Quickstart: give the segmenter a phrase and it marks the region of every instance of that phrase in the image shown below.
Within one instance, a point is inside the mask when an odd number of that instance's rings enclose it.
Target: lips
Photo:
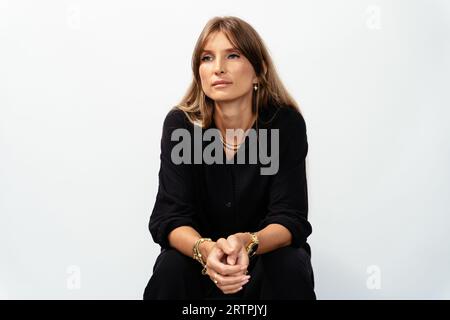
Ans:
[[[222,80],[216,80],[218,81],[214,81],[212,85],[214,86],[222,84],[231,84],[231,83],[230,81]]]

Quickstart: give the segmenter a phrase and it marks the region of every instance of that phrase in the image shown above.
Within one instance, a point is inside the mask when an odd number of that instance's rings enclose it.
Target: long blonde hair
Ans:
[[[300,112],[299,106],[288,92],[282,83],[277,73],[271,58],[261,38],[252,26],[238,17],[230,16],[216,17],[209,20],[205,26],[198,39],[192,57],[192,62],[193,80],[182,100],[174,107],[184,111],[190,122],[198,125],[207,129],[211,125],[214,109],[214,101],[204,94],[202,89],[199,68],[202,51],[210,35],[217,32],[223,32],[227,37],[231,44],[242,52],[252,65],[258,78],[258,90],[253,90],[252,107],[253,113],[258,115],[260,108],[271,104],[280,107],[288,107]]]

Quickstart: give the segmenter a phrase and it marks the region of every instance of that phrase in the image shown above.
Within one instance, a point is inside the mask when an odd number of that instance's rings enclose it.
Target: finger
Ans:
[[[219,289],[224,292],[229,292],[233,291],[235,292],[241,289],[245,286],[247,282],[242,282],[244,283],[239,283],[235,285],[231,286],[224,286],[216,285],[218,288]]]
[[[225,286],[221,285],[217,285],[219,288],[220,289],[225,292],[228,291],[228,292],[233,291],[235,291],[239,289],[248,283],[249,280],[248,280],[232,285]]]
[[[231,273],[223,276],[231,277],[232,276],[237,277],[242,276],[240,277],[245,276],[248,274],[247,270],[243,270],[245,271],[240,271],[233,273]],[[219,274],[221,273],[219,272],[218,272]]]
[[[240,265],[244,265],[248,267],[249,264],[249,260],[248,255],[245,250],[241,250],[237,256],[237,260],[236,263]]]
[[[210,268],[207,268],[206,271],[206,273],[213,282],[215,280],[214,275],[218,273],[217,272]]]
[[[240,250],[244,249],[244,244],[240,241],[238,237],[234,235],[230,235],[227,239],[228,244],[237,251],[239,252]]]
[[[215,270],[221,265],[226,266],[226,261],[227,257],[224,252],[220,249],[215,247],[210,253],[207,259],[206,264],[207,268],[212,268],[216,271],[220,272],[220,270]]]
[[[219,282],[220,280],[218,278],[219,274],[216,272],[212,270],[210,270],[208,274],[212,282],[214,282],[216,286],[220,286],[220,282]]]
[[[217,284],[218,284],[222,286],[231,286],[242,283],[242,282],[250,280],[250,276],[248,275],[228,276],[224,276],[216,273],[215,275],[213,272],[212,277],[214,282],[217,281],[216,285]]]
[[[240,259],[239,256],[235,265],[238,266],[238,265],[241,266],[241,269],[234,273],[230,273],[226,275],[228,276],[232,276],[244,275],[248,274],[248,263],[242,262],[242,259]]]
[[[237,261],[237,255],[235,254],[230,254],[232,255],[228,255],[227,258],[227,264],[231,265],[235,265]]]
[[[228,265],[225,260],[224,262],[226,263],[221,262],[221,256],[217,253],[218,250],[222,251],[219,249],[213,249],[208,257],[206,264],[207,268],[213,269],[214,270],[223,275],[225,275],[234,274],[238,272],[242,272],[246,269],[246,265]]]
[[[237,250],[229,244],[227,240],[223,238],[219,238],[216,243],[217,247],[223,250],[225,254],[230,255],[234,253],[237,253]]]
[[[221,274],[216,270],[215,269],[206,267],[206,273],[213,282],[221,284],[228,285],[235,284],[250,278],[250,275],[249,275],[244,272],[234,273],[236,274],[230,275],[223,275]]]
[[[223,293],[227,295],[229,294],[233,294],[238,292],[242,290],[243,288],[244,287],[239,287],[238,289],[230,291],[224,290],[222,290]]]
[[[218,260],[220,260],[224,258],[226,258],[225,253],[224,254],[223,250],[216,246],[214,246],[210,253],[209,252],[208,258],[210,257],[214,257]]]
[[[209,263],[209,267],[217,271],[219,274],[224,275],[233,275],[239,272],[243,272],[245,271],[247,267],[246,266],[238,265],[230,265],[222,263],[214,258],[207,262]]]
[[[242,287],[239,288],[239,289],[229,292],[230,291],[225,291],[224,294],[233,294],[238,292],[244,288]]]

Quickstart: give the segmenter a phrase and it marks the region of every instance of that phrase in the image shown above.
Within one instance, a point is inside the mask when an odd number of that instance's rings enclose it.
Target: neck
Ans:
[[[252,126],[254,120],[254,116],[252,110],[251,96],[242,100],[236,101],[215,101],[214,112],[213,116],[217,127],[224,134],[226,129],[241,129],[245,131]]]
[[[216,125],[227,143],[236,145],[242,143],[246,136],[240,135],[235,137],[233,136],[227,136],[227,129],[237,130],[240,129],[245,133],[247,129],[251,128],[255,119],[255,115],[252,113],[251,101],[215,102],[214,119]]]

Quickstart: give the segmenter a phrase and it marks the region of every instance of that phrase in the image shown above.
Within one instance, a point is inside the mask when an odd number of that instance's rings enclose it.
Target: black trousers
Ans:
[[[255,300],[262,299],[266,300],[289,299],[301,299],[316,300],[314,289],[314,278],[310,256],[305,249],[286,246],[262,255],[257,255],[252,258],[247,272],[251,275],[249,282],[239,292],[232,294],[224,294],[207,275],[201,275],[202,266],[195,260],[174,249],[164,249],[157,258],[153,269],[153,273],[145,289],[143,296],[144,300],[157,300],[206,299],[210,300],[221,299],[251,299]]]

